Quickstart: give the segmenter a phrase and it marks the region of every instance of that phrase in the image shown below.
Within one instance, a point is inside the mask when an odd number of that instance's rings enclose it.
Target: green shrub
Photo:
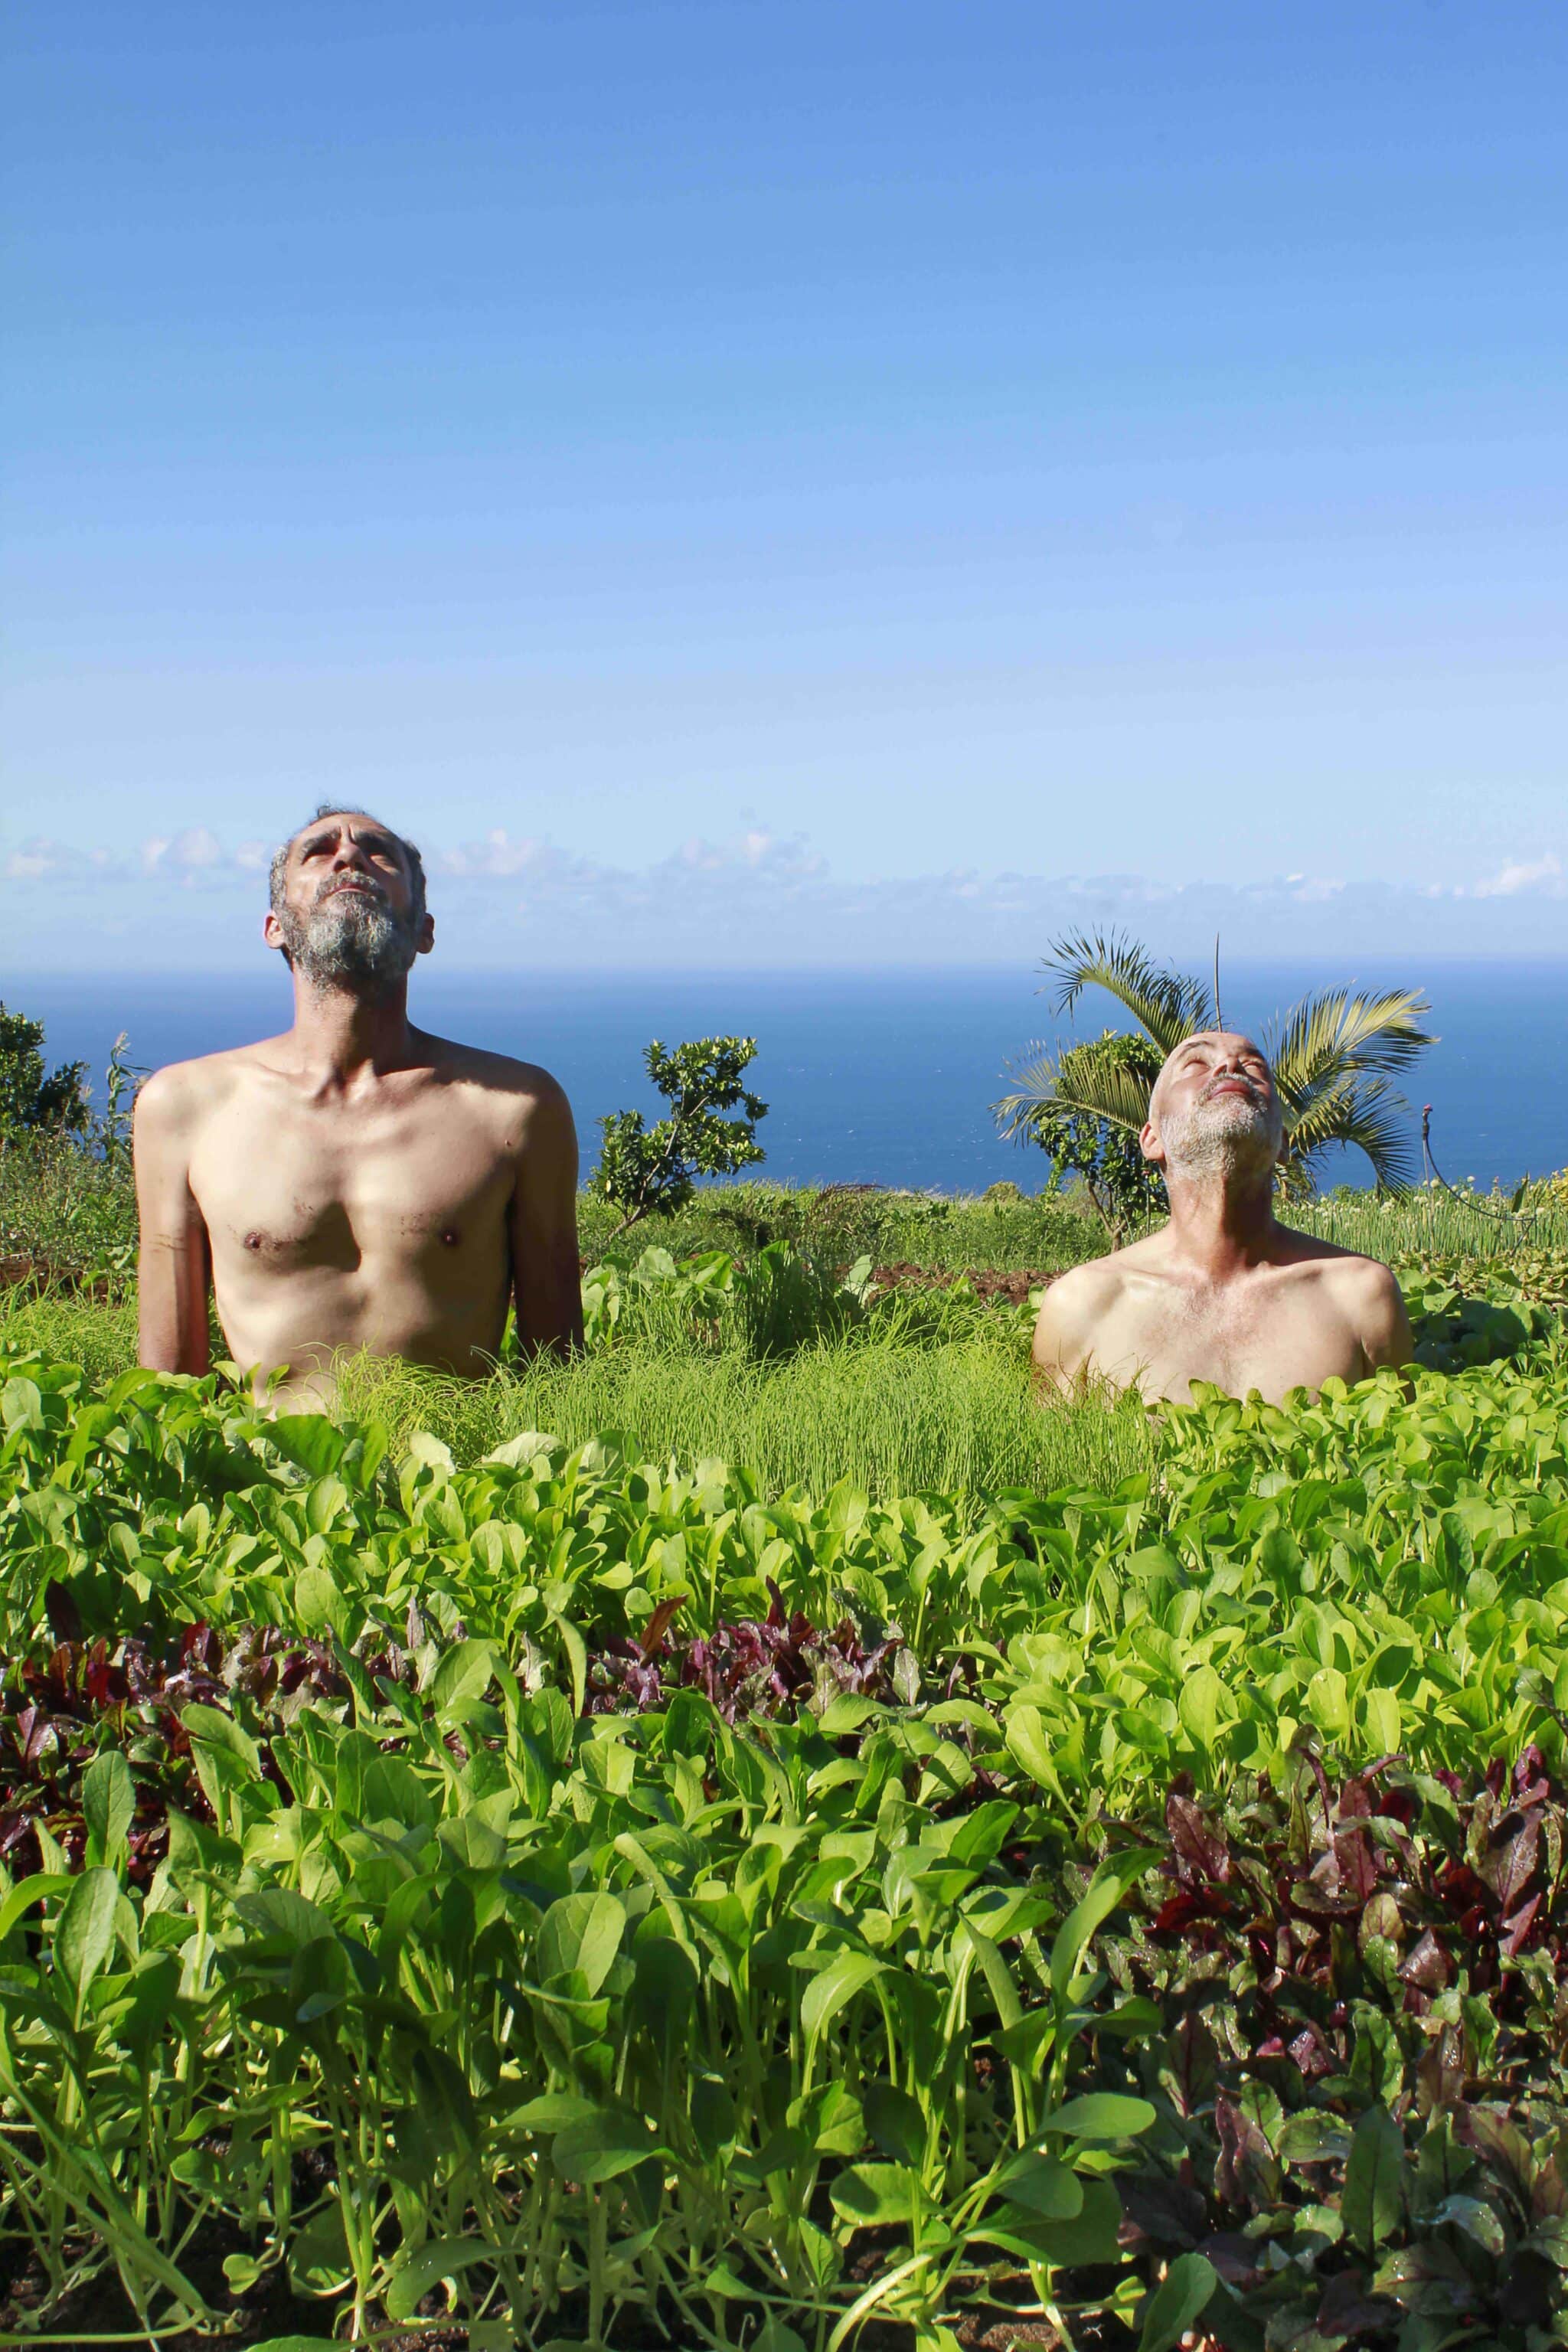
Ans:
[[[652,1214],[668,1215],[691,1202],[698,1178],[731,1175],[765,1157],[755,1138],[755,1127],[767,1107],[740,1083],[757,1049],[753,1038],[715,1037],[667,1049],[656,1039],[644,1050],[650,1083],[671,1104],[668,1115],[648,1129],[640,1111],[619,1112],[601,1118],[602,1153],[588,1185],[620,1214],[615,1238]]]
[[[42,1051],[45,1032],[43,1024],[10,1011],[0,1002],[0,1143],[8,1143],[36,1132],[83,1132],[89,1126],[92,1113],[84,1084],[87,1066],[83,1060],[62,1066],[47,1074]]]

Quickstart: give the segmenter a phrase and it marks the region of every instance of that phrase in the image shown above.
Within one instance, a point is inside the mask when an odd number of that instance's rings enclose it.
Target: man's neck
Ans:
[[[413,1031],[407,1017],[407,978],[371,999],[344,989],[321,988],[297,971],[294,976],[295,1014],[292,1035],[303,1069],[328,1087],[366,1074],[374,1076],[410,1066],[415,1057]]]
[[[1167,1170],[1167,1187],[1171,1203],[1170,1234],[1179,1258],[1216,1283],[1270,1258],[1279,1232],[1273,1208],[1273,1168],[1265,1171],[1216,1170],[1199,1179],[1186,1179]]]

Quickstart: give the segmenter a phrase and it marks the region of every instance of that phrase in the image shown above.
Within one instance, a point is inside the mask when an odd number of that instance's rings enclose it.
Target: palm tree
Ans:
[[[1436,1040],[1416,1024],[1430,1008],[1424,995],[1402,989],[1359,995],[1342,988],[1309,996],[1261,1037],[1286,1113],[1280,1181],[1289,1192],[1309,1192],[1329,1146],[1350,1143],[1366,1153],[1380,1193],[1408,1191],[1416,1172],[1408,1105],[1390,1082]],[[1055,1010],[1070,1013],[1086,987],[1101,987],[1121,1004],[1163,1059],[1190,1034],[1219,1024],[1217,986],[1173,971],[1129,937],[1094,932],[1053,940],[1041,969],[1058,983]],[[1025,1139],[1044,1114],[1067,1113],[1137,1133],[1147,1118],[1151,1084],[1135,1057],[1102,1055],[1089,1043],[1056,1055],[1042,1050],[1016,1070],[1016,1086],[995,1108],[1002,1133]]]

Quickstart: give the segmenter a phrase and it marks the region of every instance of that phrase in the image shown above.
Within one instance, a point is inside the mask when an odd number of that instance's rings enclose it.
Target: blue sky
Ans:
[[[368,800],[429,845],[454,957],[492,961],[992,954],[1076,905],[1169,927],[1184,905],[1310,948],[1363,929],[1491,953],[1554,944],[1568,908],[1563,713],[1568,13],[1552,5],[412,5],[51,7],[22,0],[5,79],[5,792],[0,824],[0,962],[199,963],[249,955],[258,851],[324,795]]]

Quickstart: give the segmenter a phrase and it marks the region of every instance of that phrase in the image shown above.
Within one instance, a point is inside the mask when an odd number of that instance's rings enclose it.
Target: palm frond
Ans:
[[[1338,989],[1309,997],[1293,1008],[1278,1027],[1271,1024],[1264,1043],[1280,1090],[1290,1098],[1306,1097],[1323,1075],[1342,1067],[1385,1074],[1406,1068],[1436,1040],[1416,1024],[1430,1010],[1427,998],[1414,991],[1393,990],[1368,996]]]
[[[1052,941],[1040,969],[1058,983],[1054,1008],[1059,1013],[1070,1013],[1085,988],[1099,985],[1115,998],[1165,1055],[1190,1034],[1214,1025],[1215,1007],[1206,984],[1173,971],[1156,961],[1139,943],[1121,934],[1095,932],[1064,936]]]
[[[1380,1192],[1407,1190],[1415,1173],[1409,1105],[1389,1085],[1387,1073],[1408,1067],[1434,1040],[1417,1025],[1429,1008],[1426,998],[1415,991],[1393,990],[1368,995],[1336,989],[1305,999],[1266,1034],[1265,1045],[1286,1111],[1289,1160],[1297,1170],[1310,1171],[1331,1144],[1348,1143],[1366,1152]]]
[[[1008,1138],[1026,1138],[1032,1114],[1046,1108],[1057,1108],[1109,1122],[1135,1133],[1140,1133],[1148,1117],[1149,1084],[1134,1071],[1081,1047],[1060,1056],[1038,1049],[1032,1059],[1009,1066],[1008,1075],[1016,1080],[1015,1087],[994,1106],[1002,1134]]]
[[[1409,1190],[1416,1179],[1417,1162],[1411,1107],[1383,1076],[1342,1071],[1338,1076],[1325,1076],[1308,1104],[1287,1114],[1287,1151],[1291,1165],[1315,1172],[1331,1145],[1348,1144],[1362,1150],[1371,1163],[1379,1192],[1400,1193]]]

